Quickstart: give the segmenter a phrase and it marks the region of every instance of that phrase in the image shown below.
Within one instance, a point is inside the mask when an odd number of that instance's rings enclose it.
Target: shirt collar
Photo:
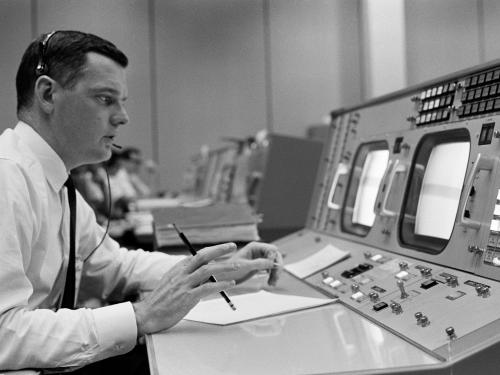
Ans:
[[[57,191],[61,189],[68,177],[68,172],[62,160],[59,156],[45,140],[29,125],[21,121],[19,121],[14,130],[14,131],[30,149],[41,165],[45,175],[50,185]]]

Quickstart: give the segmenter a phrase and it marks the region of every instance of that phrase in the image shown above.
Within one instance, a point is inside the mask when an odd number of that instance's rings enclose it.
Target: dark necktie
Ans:
[[[70,211],[70,251],[63,297],[61,305],[61,308],[67,308],[72,309],[74,308],[75,294],[75,240],[76,218],[76,194],[74,185],[70,175],[65,183],[67,190],[68,199]]]

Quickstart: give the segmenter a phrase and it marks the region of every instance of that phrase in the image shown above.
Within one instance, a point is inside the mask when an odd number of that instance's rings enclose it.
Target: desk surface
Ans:
[[[151,375],[198,374],[209,375],[216,374],[311,374],[384,369],[411,366],[418,366],[436,364],[439,360],[422,351],[413,345],[374,324],[341,304],[335,304],[228,326],[219,326],[195,322],[183,321],[166,332],[148,336],[147,341]],[[295,294],[314,296],[322,296],[290,276],[285,274],[285,287],[273,291],[286,293],[293,289]],[[254,289],[259,285],[253,285],[249,289]]]

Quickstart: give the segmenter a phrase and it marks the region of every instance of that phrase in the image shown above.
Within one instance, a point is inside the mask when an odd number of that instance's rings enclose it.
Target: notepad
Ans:
[[[223,298],[218,298],[201,302],[190,311],[183,319],[218,325],[227,325],[246,321],[300,310],[332,303],[335,299],[314,298],[292,295],[285,295],[272,293],[265,291],[259,291],[259,292],[233,296],[229,296],[238,310],[232,311]]]
[[[350,256],[350,252],[339,249],[329,243],[323,248],[310,256],[297,262],[291,263],[284,267],[287,271],[300,278],[305,278],[319,271],[320,270],[332,265]]]

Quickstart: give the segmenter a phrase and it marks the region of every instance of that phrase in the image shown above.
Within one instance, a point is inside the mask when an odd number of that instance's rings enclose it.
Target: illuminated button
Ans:
[[[426,92],[426,98],[429,98],[431,96],[432,90],[430,89],[429,88]]]
[[[430,101],[428,104],[428,109],[430,110],[434,108],[434,101]]]
[[[330,276],[326,277],[324,280],[323,278],[323,283],[326,284],[331,284],[334,280],[334,278]]]
[[[441,95],[443,91],[443,86],[439,86],[437,89],[437,95]]]
[[[498,257],[494,257],[492,260],[492,264],[495,266],[500,267],[500,259]]]
[[[493,80],[497,80],[500,79],[500,70],[495,70],[493,74]]]
[[[478,76],[473,76],[471,79],[471,85],[474,86],[476,85],[478,80]]]
[[[486,111],[491,111],[493,108],[494,104],[494,100],[488,100],[486,106]]]
[[[483,98],[488,96],[489,94],[490,86],[487,86],[482,89],[482,93],[481,95]]]
[[[479,104],[478,112],[484,112],[486,108],[486,102],[484,101],[480,103]]]
[[[359,291],[351,295],[351,299],[355,300],[357,302],[361,302],[364,298],[365,295],[361,292]]]
[[[435,96],[437,92],[437,88],[435,87],[434,87],[431,92],[431,96]]]
[[[496,206],[495,204],[494,215],[500,216],[500,205],[497,204]]]
[[[490,82],[493,78],[493,71],[490,71],[486,73],[485,82]]]
[[[500,220],[491,220],[490,229],[491,231],[500,232]]]
[[[496,84],[491,86],[490,85],[490,90],[489,95],[493,96],[493,95],[497,94],[498,86],[498,84]]]
[[[340,286],[344,284],[342,282],[338,280],[335,280],[329,284],[331,287],[336,288],[340,287]]]
[[[377,262],[382,259],[382,255],[378,254],[377,254],[371,257],[372,262],[373,261]],[[499,193],[500,195],[500,191],[499,189]]]
[[[476,83],[480,84],[484,83],[485,79],[485,74],[483,73],[481,74],[480,74],[478,78],[478,82]]]
[[[453,83],[450,83],[449,87],[449,91],[454,91],[456,86],[456,83],[452,82]]]
[[[396,278],[400,280],[408,280],[410,277],[409,273],[406,271],[401,271],[395,275]]]
[[[482,90],[483,89],[479,88],[475,90],[474,93],[474,99],[477,99],[481,97]]]

